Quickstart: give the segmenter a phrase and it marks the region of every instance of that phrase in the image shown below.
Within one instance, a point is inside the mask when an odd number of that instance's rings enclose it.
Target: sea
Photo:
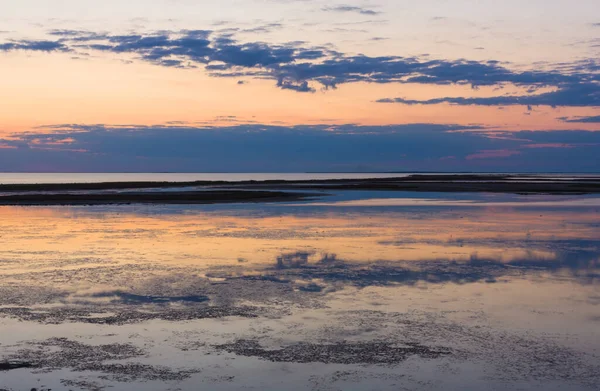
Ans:
[[[225,181],[232,182],[253,180],[257,181],[276,180],[319,180],[342,179],[391,178],[405,177],[416,174],[455,175],[459,173],[434,173],[419,173],[415,172],[389,173],[370,172],[368,173],[0,173],[0,184],[41,184],[64,183],[92,183],[115,182],[180,182],[203,181]],[[542,173],[544,174],[517,174],[522,175],[542,176],[548,178],[568,179],[574,177],[581,177],[598,176],[590,173],[580,174],[571,173],[563,174]],[[510,173],[493,173],[497,174],[512,174]]]

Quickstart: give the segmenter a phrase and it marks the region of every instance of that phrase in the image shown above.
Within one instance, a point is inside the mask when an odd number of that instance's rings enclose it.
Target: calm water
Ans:
[[[394,178],[412,175],[411,173],[290,173],[0,173],[0,184],[79,183],[124,182],[142,182],[146,181],[163,182],[215,181],[241,181],[254,180],[258,181],[271,180],[316,180],[339,179]],[[577,177],[598,177],[598,174],[531,174],[527,177],[542,177],[549,180],[562,180]],[[436,173],[440,175],[452,175],[452,173]]]
[[[0,362],[29,363],[34,367],[0,372],[0,389],[115,390],[597,390],[600,381],[600,198],[468,194],[420,194],[380,192],[345,192],[309,203],[184,206],[43,207],[28,208],[0,207]]]
[[[142,182],[146,181],[161,182],[217,181],[239,181],[254,180],[258,181],[275,180],[348,179],[373,178],[404,177],[410,174],[363,173],[0,173],[0,184],[79,183],[123,182]]]

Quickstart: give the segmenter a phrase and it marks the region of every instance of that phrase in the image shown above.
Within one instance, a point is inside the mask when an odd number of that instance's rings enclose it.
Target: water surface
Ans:
[[[380,192],[341,192],[330,197],[303,203],[187,206],[41,207],[0,207],[0,360],[34,365],[0,373],[0,388],[15,390],[45,389],[62,390],[199,390],[284,390],[596,390],[600,380],[600,219],[597,197],[492,195],[484,194],[420,194]]]
[[[317,180],[340,179],[364,179],[375,178],[404,177],[410,174],[372,173],[0,173],[0,184],[42,184],[65,183],[93,183],[116,182],[180,182],[203,181],[223,181],[234,182],[238,181],[295,180]]]

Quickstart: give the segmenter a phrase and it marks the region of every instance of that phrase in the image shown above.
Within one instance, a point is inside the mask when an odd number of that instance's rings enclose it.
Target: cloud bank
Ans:
[[[597,171],[600,148],[600,132],[579,131],[519,132],[517,137],[509,132],[500,132],[457,125],[421,124],[392,125],[388,126],[326,125],[284,127],[263,125],[237,125],[220,128],[215,128],[179,123],[151,126],[65,125],[45,127],[36,131],[0,139],[0,171],[69,171],[75,168],[81,171],[104,172],[116,171],[243,172],[366,171],[515,171],[590,172]]]

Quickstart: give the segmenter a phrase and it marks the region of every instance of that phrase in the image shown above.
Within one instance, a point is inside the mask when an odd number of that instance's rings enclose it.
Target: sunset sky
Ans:
[[[319,0],[103,0],[0,0],[0,171],[74,172],[79,171],[277,172],[320,171],[515,171],[600,172],[600,6],[597,0],[418,0],[323,1]]]

